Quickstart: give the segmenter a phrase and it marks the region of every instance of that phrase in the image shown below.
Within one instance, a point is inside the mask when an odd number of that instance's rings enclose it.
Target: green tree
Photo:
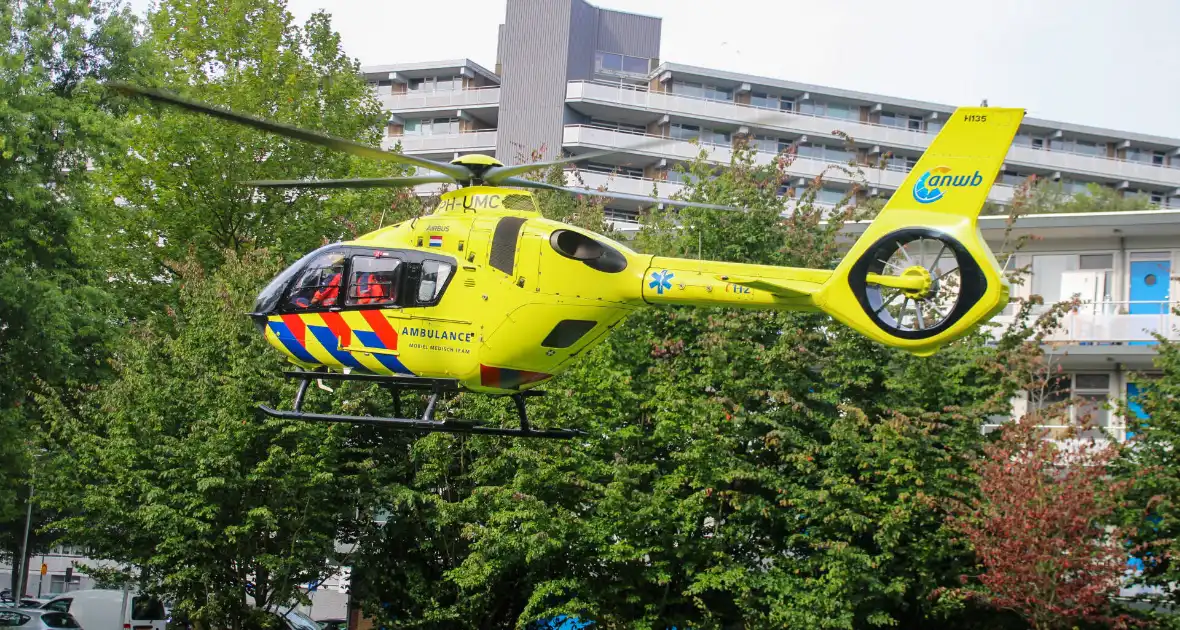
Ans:
[[[1150,210],[1156,207],[1146,195],[1133,195],[1125,196],[1119,191],[1109,187],[1094,183],[1087,184],[1085,191],[1071,192],[1063,183],[1033,176],[1017,187],[1017,194],[1023,197],[1023,202],[1027,214],[1137,211]],[[1003,206],[988,203],[983,214],[1004,214],[1009,210]]]
[[[588,435],[570,444],[433,435],[412,443],[408,462],[373,471],[390,521],[365,533],[354,569],[354,592],[370,614],[399,627],[516,627],[560,613],[594,620],[602,627],[863,627],[869,625],[945,627],[935,590],[955,583],[971,564],[970,552],[948,530],[940,500],[972,491],[969,462],[982,450],[980,425],[993,410],[997,376],[991,369],[985,333],[975,335],[930,358],[916,358],[880,347],[816,314],[677,308],[640,310],[553,383],[533,407],[534,424],[582,427]],[[815,185],[795,201],[776,196],[791,157],[760,165],[751,150],[738,150],[728,169],[696,160],[686,197],[699,202],[742,204],[748,212],[727,214],[688,208],[676,214],[652,212],[636,243],[644,252],[774,264],[832,266],[836,257],[835,232],[855,208],[826,209],[814,203]],[[458,401],[451,413],[494,421],[511,418],[503,401],[478,398]],[[405,446],[375,456],[390,462]],[[673,221],[690,229],[668,230]]]
[[[91,193],[92,174],[87,169],[88,161],[119,155],[126,151],[112,131],[118,116],[98,82],[125,77],[137,66],[133,17],[109,2],[66,1],[60,2],[8,2],[0,6],[0,300],[0,550],[17,561],[23,539],[32,457],[42,446],[41,412],[35,394],[55,390],[68,400],[76,389],[101,377],[106,342],[118,316],[104,287],[102,274],[86,261],[88,244],[79,226],[102,202]],[[42,511],[35,511],[33,551],[47,539],[35,531],[44,521]]]
[[[322,244],[374,230],[398,194],[387,190],[299,191],[253,189],[240,182],[258,179],[336,178],[398,174],[398,168],[172,108],[151,106],[126,119],[122,129],[136,157],[116,169],[103,169],[106,193],[116,201],[105,221],[95,227],[114,276],[138,311],[158,309],[172,289],[173,272],[164,261],[183,259],[192,250],[207,269],[220,263],[224,250],[241,253],[252,247],[269,247],[290,260]],[[319,11],[300,27],[281,0],[215,0],[200,3],[166,0],[148,15],[149,36],[146,43],[156,62],[137,81],[173,89],[195,99],[376,146],[385,123],[380,108],[356,62],[345,55],[327,14]]]
[[[1159,351],[1153,366],[1159,373],[1135,377],[1142,393],[1125,404],[1121,412],[1128,418],[1128,429],[1134,434],[1122,472],[1125,477],[1134,479],[1129,509],[1123,515],[1124,525],[1137,533],[1130,540],[1130,546],[1139,564],[1134,584],[1151,590],[1145,599],[1167,606],[1180,606],[1180,594],[1174,586],[1180,582],[1180,483],[1180,466],[1176,454],[1180,444],[1180,345],[1159,335]]]
[[[52,504],[81,508],[79,515],[56,522],[70,540],[89,546],[94,557],[118,561],[127,567],[123,577],[169,597],[190,619],[207,627],[238,627],[258,617],[257,609],[288,605],[299,598],[299,586],[326,576],[335,557],[336,542],[349,542],[365,491],[358,481],[367,459],[350,448],[345,427],[262,419],[255,406],[260,402],[276,406],[294,392],[277,377],[283,363],[245,316],[259,287],[277,272],[282,261],[275,255],[259,249],[240,257],[228,251],[220,270],[207,276],[195,258],[172,266],[179,273],[180,300],[169,309],[168,322],[135,325],[115,357],[116,378],[88,397],[79,413],[56,409],[54,427],[62,439],[60,454],[42,469]]]

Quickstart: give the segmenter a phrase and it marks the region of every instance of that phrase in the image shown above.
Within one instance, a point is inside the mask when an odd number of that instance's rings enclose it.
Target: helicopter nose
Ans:
[[[267,327],[268,319],[267,315],[255,313],[250,314],[254,325],[259,334],[265,337]]]

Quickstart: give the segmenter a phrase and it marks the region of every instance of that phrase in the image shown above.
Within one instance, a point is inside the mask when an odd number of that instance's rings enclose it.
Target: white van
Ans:
[[[43,609],[70,613],[83,630],[166,630],[167,615],[163,604],[157,599],[128,590],[93,589],[64,593],[44,604]]]

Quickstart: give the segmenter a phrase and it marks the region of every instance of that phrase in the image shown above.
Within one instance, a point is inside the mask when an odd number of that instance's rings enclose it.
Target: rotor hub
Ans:
[[[938,292],[939,284],[937,278],[934,277],[929,270],[920,265],[914,265],[907,268],[900,274],[902,278],[911,279],[918,279],[922,282],[919,287],[902,289],[903,294],[908,297],[919,300],[930,299]]]

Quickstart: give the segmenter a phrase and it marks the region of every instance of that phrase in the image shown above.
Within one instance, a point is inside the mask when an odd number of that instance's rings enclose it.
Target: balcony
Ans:
[[[1153,333],[1163,334],[1167,339],[1180,341],[1180,317],[1171,312],[1180,306],[1180,302],[1111,302],[1083,303],[1077,310],[1064,316],[1058,329],[1045,340],[1051,343],[1063,343],[1067,344],[1086,343],[1119,344],[1155,341]],[[1004,326],[1010,325],[1014,318],[1010,315],[999,315],[993,321]],[[1132,309],[1161,312],[1149,314],[1132,314],[1128,312]]]
[[[646,111],[657,117],[666,114],[739,126],[747,126],[779,131],[787,136],[809,135],[813,137],[828,137],[835,129],[847,133],[860,144],[878,144],[885,148],[900,148],[920,152],[927,148],[933,137],[931,133],[845,119],[758,108],[750,105],[651,91],[642,86],[624,86],[580,81],[567,83],[567,102],[577,103],[592,116],[610,118],[610,109],[620,107]],[[1013,146],[1005,162],[1011,165],[1080,174],[1094,178],[1124,180],[1166,187],[1180,187],[1180,169],[1067,152],[1039,150],[1021,146]]]
[[[1171,341],[1180,341],[1180,317],[1172,311],[1180,306],[1180,302],[1121,302],[1084,303],[1078,310],[1063,317],[1058,328],[1044,339],[1046,354],[1053,357],[1053,361],[1068,369],[1108,369],[1118,362],[1128,369],[1139,370],[1151,369],[1156,352],[1154,333],[1159,333]],[[1007,327],[1014,323],[1014,316],[1005,313],[993,318],[991,332],[997,339]],[[1128,312],[1134,305],[1138,305],[1135,310],[1158,311],[1150,314],[1133,314]]]
[[[683,189],[683,185],[679,183],[648,178],[638,178],[615,174],[610,174],[588,171],[579,171],[579,175],[585,187],[592,189],[602,188],[608,191],[641,196],[651,196],[654,186],[660,197],[670,197]],[[577,182],[568,177],[570,186],[579,186]]]
[[[648,156],[653,161],[661,158],[682,161],[693,161],[702,149],[708,152],[708,159],[719,164],[728,164],[732,156],[732,148],[727,145],[697,144],[682,140],[588,125],[567,125],[564,130],[563,144],[568,147],[616,150],[624,154]],[[825,179],[834,182],[852,183],[854,179],[835,167],[845,163],[811,158],[796,157],[787,172],[792,176],[812,178],[826,172]],[[900,170],[863,167],[865,184],[888,192],[902,187],[908,173]],[[1014,187],[994,184],[989,197],[994,201],[1005,203],[1011,199],[1014,193]],[[760,164],[770,164],[778,154],[759,151],[755,161]],[[651,194],[648,186],[641,194]]]
[[[386,93],[378,95],[378,99],[384,109],[393,113],[413,111],[457,109],[472,109],[498,107],[501,89],[497,86],[490,87],[448,91],[395,94]]]
[[[391,150],[400,142],[402,146],[402,153],[416,155],[442,155],[457,152],[488,151],[494,151],[496,146],[497,131],[493,129],[463,132],[454,134],[426,135],[408,135],[387,137],[383,139],[383,148]]]
[[[1050,151],[1021,146],[1013,146],[1008,153],[1007,163],[1028,166],[1079,175],[1090,178],[1126,180],[1173,188],[1180,187],[1180,169],[1157,166],[1137,162],[1059,151]]]

